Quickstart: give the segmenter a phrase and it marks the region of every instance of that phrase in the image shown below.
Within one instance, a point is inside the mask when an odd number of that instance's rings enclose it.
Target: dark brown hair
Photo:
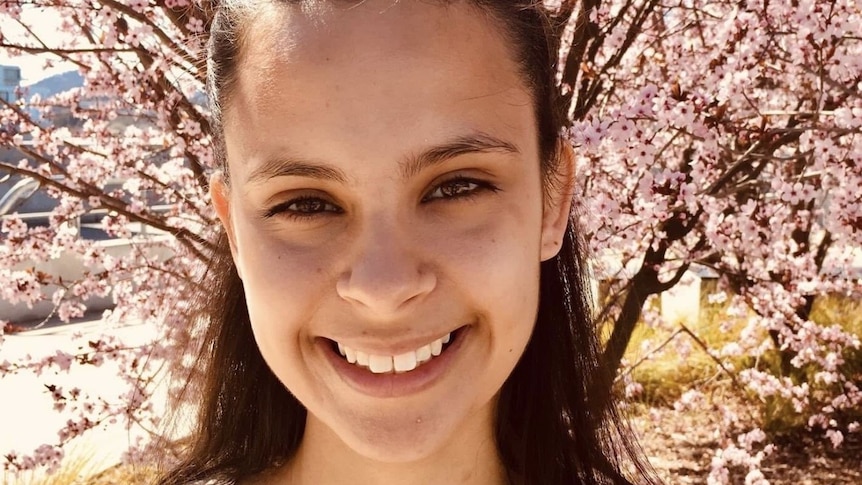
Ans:
[[[501,389],[496,416],[496,443],[511,482],[534,485],[654,483],[624,422],[620,419],[613,399],[607,399],[609,379],[600,375],[600,352],[590,310],[590,296],[582,244],[573,218],[567,228],[559,255],[541,264],[540,295],[537,322],[524,354]],[[208,270],[197,306],[206,329],[199,363],[202,379],[196,392],[197,422],[189,446],[178,465],[167,471],[160,481],[161,485],[179,485],[201,480],[216,480],[231,484],[291,459],[303,436],[307,411],[266,366],[253,337],[241,281],[231,258],[227,238],[222,231]],[[541,3],[528,0],[463,0],[498,23],[509,42],[512,54],[533,93],[545,187],[554,183],[560,152],[560,132],[563,116],[556,79],[558,43],[551,20]],[[221,113],[229,103],[250,17],[249,0],[227,0],[217,11],[212,25],[208,54],[208,90],[213,111],[214,141],[219,165],[226,167]],[[302,4],[310,0],[263,0],[276,4]]]

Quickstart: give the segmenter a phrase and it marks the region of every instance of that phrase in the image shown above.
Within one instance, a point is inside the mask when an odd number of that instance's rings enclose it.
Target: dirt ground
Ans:
[[[705,484],[710,471],[710,464],[719,443],[713,433],[716,422],[715,413],[704,410],[678,412],[669,408],[653,408],[651,415],[634,415],[633,424],[640,434],[641,444],[652,465],[667,485]],[[809,432],[798,432],[792,435],[779,437],[774,441],[776,450],[764,460],[761,470],[772,485],[862,485],[862,433],[845,434],[845,440],[837,450],[820,434]],[[737,469],[731,475],[731,484],[744,484],[747,469]]]

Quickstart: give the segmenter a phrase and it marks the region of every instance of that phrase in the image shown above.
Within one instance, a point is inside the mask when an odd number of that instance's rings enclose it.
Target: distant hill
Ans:
[[[70,71],[49,77],[27,86],[29,96],[39,94],[43,99],[69,90],[75,88],[82,87],[84,83],[83,77],[76,71]],[[190,99],[191,103],[201,106],[205,106],[208,102],[207,95],[202,91],[195,91]]]
[[[39,94],[43,99],[69,90],[83,86],[83,78],[78,71],[70,71],[46,78],[28,86],[29,96]]]
[[[27,99],[36,94],[40,95],[43,100],[49,97],[84,86],[84,77],[77,71],[70,71],[48,77],[25,87],[28,91]],[[50,125],[71,127],[80,125],[82,121],[71,116],[68,109],[51,110],[56,113],[48,119],[43,118],[35,108],[31,107],[28,110],[32,118],[41,125]],[[191,103],[201,106],[207,106],[207,95],[201,91],[195,91],[190,98]],[[142,123],[139,119],[120,116],[112,123],[121,128],[128,125]],[[83,100],[82,105],[89,101]]]

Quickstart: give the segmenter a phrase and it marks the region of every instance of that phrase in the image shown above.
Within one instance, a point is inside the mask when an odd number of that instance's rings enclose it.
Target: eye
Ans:
[[[264,216],[270,218],[279,215],[299,220],[306,219],[333,214],[339,214],[343,212],[341,208],[319,197],[304,196],[280,203],[265,211]]]
[[[439,184],[436,188],[423,198],[423,202],[439,199],[447,200],[468,198],[477,195],[486,190],[496,192],[499,188],[485,181],[464,177],[457,177]]]

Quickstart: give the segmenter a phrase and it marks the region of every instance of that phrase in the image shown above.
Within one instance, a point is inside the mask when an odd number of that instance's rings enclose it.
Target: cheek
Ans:
[[[476,396],[472,406],[480,407],[497,393],[520,359],[528,343],[535,324],[538,306],[540,265],[538,255],[539,247],[538,224],[528,225],[523,219],[499,217],[458,237],[441,239],[440,244],[445,246],[446,262],[442,273],[451,278],[452,286],[448,296],[468,311],[470,317],[475,317],[473,353],[480,357],[473,360],[482,371],[468,382],[462,382],[458,392],[465,396]]]
[[[251,321],[257,332],[267,333],[269,337],[278,338],[278,333],[289,334],[289,330],[296,330],[299,324],[311,314],[324,291],[328,280],[324,258],[318,251],[290,246],[272,233],[249,225],[240,230],[237,241],[239,249],[237,263],[241,266],[244,288]]]
[[[272,233],[248,226],[238,241],[240,245],[239,263],[243,270],[243,284],[252,330],[260,352],[268,366],[284,385],[294,393],[309,399],[316,388],[314,384],[315,377],[308,373],[304,363],[308,357],[313,329],[308,324],[326,301],[332,286],[326,265],[327,258],[318,251],[292,247]],[[324,399],[321,395],[314,399]]]
[[[485,218],[481,224],[477,224],[460,233],[446,232],[446,236],[438,239],[440,249],[433,251],[441,256],[442,273],[453,280],[461,297],[468,299],[467,303],[481,310],[495,322],[497,331],[522,335],[525,330],[529,334],[538,304],[540,235],[541,223],[539,219],[540,210],[522,207],[508,207]]]

